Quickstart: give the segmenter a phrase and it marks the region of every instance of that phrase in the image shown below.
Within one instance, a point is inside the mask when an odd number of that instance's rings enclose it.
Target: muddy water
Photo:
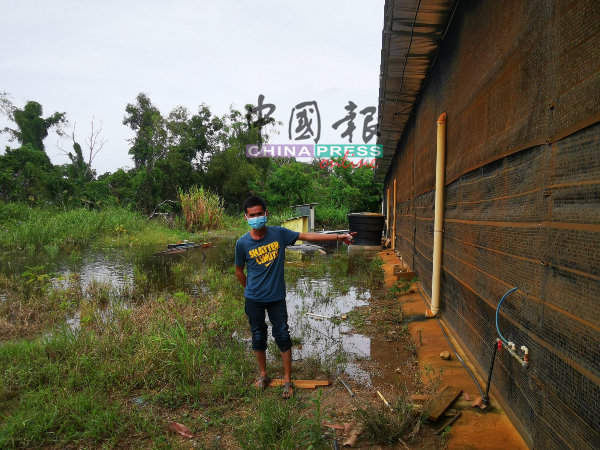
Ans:
[[[64,278],[72,274],[79,274],[79,280],[82,286],[95,282],[114,287],[116,292],[120,288],[133,285],[134,278],[142,274],[149,279],[153,290],[177,291],[175,282],[177,266],[182,263],[198,269],[205,265],[214,265],[224,268],[233,267],[235,239],[215,238],[210,240],[213,246],[202,249],[192,249],[180,254],[155,256],[156,252],[163,251],[164,247],[150,246],[132,249],[122,248],[87,249],[67,254],[60,254],[52,259],[46,255],[30,255],[24,254],[4,256],[0,269],[7,274],[18,274],[34,269],[53,274],[55,284],[62,283]],[[287,300],[291,333],[295,343],[294,360],[320,359],[333,373],[344,372],[369,384],[369,375],[355,364],[358,359],[366,359],[370,357],[371,342],[369,338],[356,333],[343,317],[355,308],[369,304],[370,293],[349,285],[341,292],[333,287],[331,280],[326,276],[322,278],[299,278],[295,284],[287,286]],[[300,266],[311,263],[313,254],[287,251],[285,263]],[[77,314],[66,321],[72,328],[79,328],[79,318]],[[196,287],[189,285],[192,296]]]

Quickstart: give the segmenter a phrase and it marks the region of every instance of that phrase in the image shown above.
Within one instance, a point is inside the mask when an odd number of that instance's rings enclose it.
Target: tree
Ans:
[[[225,205],[228,209],[238,208],[248,196],[252,194],[255,186],[264,186],[267,180],[268,174],[274,166],[271,158],[246,158],[246,146],[259,142],[260,127],[248,125],[247,116],[232,108],[229,113],[221,118],[222,127],[219,131],[211,159],[207,165],[207,170],[204,176],[205,186],[216,193],[224,199]],[[267,142],[269,134],[263,133],[263,142]]]
[[[140,203],[147,214],[156,205],[157,189],[155,183],[158,175],[155,171],[156,165],[159,160],[165,157],[168,151],[168,135],[165,121],[157,107],[153,105],[147,94],[141,93],[136,98],[136,103],[126,105],[126,115],[123,120],[123,124],[129,126],[137,134],[129,141],[132,145],[129,151],[133,158],[135,165],[138,170],[145,168],[144,175],[138,174],[135,180],[142,180],[137,191],[140,197]]]
[[[165,122],[159,110],[151,101],[147,94],[141,92],[136,98],[136,102],[133,104],[129,103],[126,107],[126,114],[123,120],[123,124],[129,126],[136,134],[129,142],[133,145],[128,152],[133,158],[136,168],[147,166],[153,167],[157,160],[166,153],[166,140],[167,134],[165,128]]]
[[[4,155],[0,155],[0,198],[6,201],[26,201],[51,200],[57,194],[65,190],[65,181],[59,168],[47,163],[48,158],[45,152],[29,143],[21,147],[14,149],[7,147]]]
[[[10,135],[10,141],[16,140],[23,146],[30,144],[39,150],[45,151],[43,140],[48,136],[49,130],[54,129],[56,133],[61,137],[64,133],[64,127],[69,124],[65,112],[56,112],[52,115],[44,119],[42,105],[33,101],[28,101],[23,109],[16,108],[9,99],[9,95],[4,92],[0,94],[0,112],[5,115],[8,119],[16,124],[16,129],[5,127],[0,133],[6,133]],[[46,156],[45,164],[50,164],[50,159]]]
[[[57,147],[63,153],[68,156],[71,161],[71,165],[67,169],[70,178],[82,181],[92,181],[95,177],[96,173],[92,168],[93,161],[99,151],[103,148],[107,141],[106,139],[100,137],[102,130],[102,123],[101,119],[99,127],[95,127],[95,118],[93,117],[91,123],[91,127],[90,136],[83,138],[87,149],[85,158],[81,146],[76,140],[75,134],[76,122],[73,126],[71,137],[74,153],[62,149],[57,142]]]

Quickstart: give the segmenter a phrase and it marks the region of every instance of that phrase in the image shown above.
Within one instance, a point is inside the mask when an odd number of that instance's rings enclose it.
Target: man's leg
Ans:
[[[284,382],[291,382],[292,362],[292,343],[289,331],[287,310],[286,301],[281,299],[280,301],[270,302],[267,307],[267,310],[272,327],[272,333],[278,347],[281,351],[284,371]],[[284,395],[284,397],[290,397],[293,393],[293,388],[290,388],[288,395]]]
[[[268,328],[265,322],[265,303],[258,302],[245,298],[245,312],[248,317],[252,335],[252,346],[256,356],[259,367],[261,378],[267,377],[266,356]],[[262,385],[262,381],[260,378],[256,383],[256,387],[267,387]]]
[[[284,381],[287,382],[291,382],[292,353],[291,349],[288,350],[282,353],[282,357],[284,372]]]
[[[266,362],[266,351],[255,351],[256,358],[259,366],[260,374],[261,377],[266,377],[267,375]]]

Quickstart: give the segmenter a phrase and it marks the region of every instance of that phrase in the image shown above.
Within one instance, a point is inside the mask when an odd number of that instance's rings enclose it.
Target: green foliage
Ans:
[[[396,281],[390,289],[391,292],[395,294],[400,294],[408,292],[413,284],[420,281],[419,277],[415,277],[409,281],[403,278],[400,279]]]
[[[233,108],[221,117],[214,116],[207,105],[200,105],[196,114],[179,105],[164,115],[145,92],[138,94],[133,102],[126,105],[123,123],[133,131],[129,151],[135,167],[97,175],[73,136],[73,150],[64,152],[71,162],[60,166],[52,164],[44,150],[43,141],[52,127],[61,134],[66,122],[66,113],[57,113],[44,119],[40,103],[28,102],[21,110],[11,103],[7,94],[0,92],[0,111],[18,126],[2,130],[22,144],[20,148],[7,148],[4,155],[0,155],[0,200],[7,202],[21,202],[39,206],[55,205],[67,210],[83,207],[99,209],[120,206],[148,214],[157,213],[181,214],[179,204],[180,192],[187,192],[194,187],[215,192],[222,200],[222,207],[231,214],[240,214],[241,205],[248,196],[255,194],[265,198],[271,214],[282,217],[292,215],[291,204],[318,203],[316,210],[317,227],[347,228],[347,213],[366,211],[379,211],[383,185],[374,182],[372,169],[364,167],[329,167],[322,170],[317,159],[309,164],[298,162],[291,158],[246,158],[246,145],[268,142],[277,132],[278,122],[271,118],[267,120],[252,112],[252,105],[247,105],[243,113]]]
[[[65,113],[56,112],[51,116],[44,119],[42,105],[34,101],[28,101],[23,109],[14,106],[8,98],[8,94],[4,93],[0,93],[0,112],[4,114],[9,120],[15,123],[18,129],[4,128],[0,133],[9,133],[11,141],[15,139],[23,146],[30,145],[44,153],[44,146],[43,141],[47,136],[50,129],[54,128],[60,136],[63,132],[63,128],[68,122]],[[46,155],[46,161],[48,165],[50,161]]]

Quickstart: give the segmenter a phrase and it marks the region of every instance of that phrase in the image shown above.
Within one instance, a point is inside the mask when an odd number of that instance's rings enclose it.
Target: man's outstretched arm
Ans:
[[[246,287],[246,283],[247,279],[246,280],[246,275],[244,272],[244,266],[235,265],[235,267],[236,277],[244,289]]]
[[[300,233],[299,238],[297,239],[304,241],[315,241],[319,242],[330,241],[337,241],[342,242],[348,245],[350,244],[356,232],[345,234],[334,234],[312,233]]]

